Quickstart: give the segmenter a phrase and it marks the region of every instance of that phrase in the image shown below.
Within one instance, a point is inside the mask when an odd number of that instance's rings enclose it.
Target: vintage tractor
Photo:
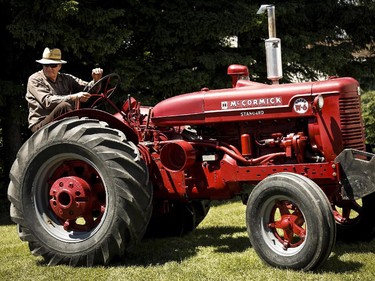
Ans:
[[[234,87],[217,90],[203,89],[196,92],[175,96],[158,103],[154,107],[144,106],[129,95],[120,108],[109,98],[116,90],[120,78],[114,73],[100,79],[101,90],[92,97],[91,108],[79,107],[34,133],[21,148],[11,170],[8,197],[11,202],[11,217],[17,225],[20,238],[27,242],[32,253],[43,257],[48,264],[86,265],[107,264],[117,257],[125,257],[129,250],[146,235],[183,235],[195,229],[208,213],[211,200],[225,200],[240,196],[246,205],[246,225],[251,244],[262,260],[275,267],[308,270],[316,269],[328,259],[338,235],[341,239],[352,241],[371,239],[375,232],[375,187],[373,154],[365,152],[364,126],[361,117],[359,84],[354,78],[332,78],[325,81],[285,84],[279,84],[280,66],[272,67],[280,58],[280,42],[274,35],[266,43],[271,84],[265,84],[249,81],[248,67],[241,65],[231,65],[227,68]],[[104,105],[110,108],[106,111],[100,108]],[[265,7],[272,13],[272,6]]]

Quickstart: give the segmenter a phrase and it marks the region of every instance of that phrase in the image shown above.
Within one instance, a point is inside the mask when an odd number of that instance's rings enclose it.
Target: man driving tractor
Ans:
[[[102,76],[103,72],[102,68],[93,68],[92,75],[93,81],[87,82],[72,75],[59,72],[62,66],[68,62],[61,59],[61,50],[57,48],[51,49],[45,48],[41,59],[36,61],[44,67],[39,71],[31,75],[28,80],[27,87],[26,99],[28,103],[29,113],[28,120],[29,124],[29,128],[33,133],[59,116],[73,109],[74,104],[78,101],[85,102],[90,98],[91,94],[87,92]]]

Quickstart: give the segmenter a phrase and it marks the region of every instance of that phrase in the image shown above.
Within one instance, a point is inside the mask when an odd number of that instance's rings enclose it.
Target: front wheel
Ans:
[[[62,264],[91,266],[97,264],[107,264],[116,257],[123,257],[130,248],[142,238],[150,218],[152,209],[152,190],[146,168],[135,145],[127,140],[124,134],[119,131],[109,128],[106,124],[96,120],[72,118],[55,122],[39,130],[22,146],[12,167],[10,175],[11,179],[8,190],[8,197],[11,202],[11,217],[18,225],[20,238],[28,242],[30,250],[34,255],[42,256],[49,265]]]
[[[336,240],[336,227],[329,201],[321,189],[311,180],[298,174],[288,173],[280,173],[269,176],[258,184],[251,193],[247,202],[246,215],[247,230],[252,246],[263,261],[274,267],[302,270],[316,269],[327,259],[331,252]]]

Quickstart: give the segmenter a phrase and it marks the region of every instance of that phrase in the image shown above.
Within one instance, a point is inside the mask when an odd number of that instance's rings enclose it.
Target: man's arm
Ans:
[[[99,92],[100,88],[100,85],[95,86],[95,89],[92,89],[92,87],[97,81],[101,79],[103,72],[104,71],[100,68],[94,68],[91,75],[92,75],[93,80],[89,82],[87,82],[81,79],[69,74],[64,74],[66,75],[73,79],[72,84],[73,82],[73,91],[76,92],[86,92],[91,91],[89,92],[95,93]],[[84,100],[79,100],[82,101]]]

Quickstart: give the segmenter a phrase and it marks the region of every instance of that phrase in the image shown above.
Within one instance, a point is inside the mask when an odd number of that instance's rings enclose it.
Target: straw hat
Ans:
[[[67,61],[61,60],[61,53],[60,49],[56,48],[53,49],[45,48],[42,57],[42,59],[35,61],[41,64],[63,64],[67,63]]]

